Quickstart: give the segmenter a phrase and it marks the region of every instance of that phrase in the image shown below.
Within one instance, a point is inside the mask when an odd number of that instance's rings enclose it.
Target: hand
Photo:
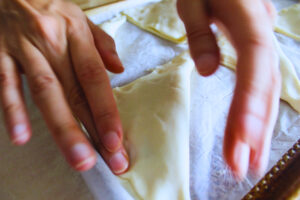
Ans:
[[[25,144],[31,136],[31,130],[28,116],[25,106],[20,77],[22,71],[27,78],[33,99],[40,110],[45,121],[54,138],[70,165],[77,170],[88,170],[96,163],[96,154],[89,141],[78,125],[73,114],[83,122],[100,153],[115,174],[122,174],[128,167],[128,157],[122,145],[122,127],[110,84],[105,68],[118,74],[124,70],[118,57],[112,38],[92,24],[78,7],[70,2],[58,0],[1,0],[0,6],[0,96],[5,120],[12,142],[17,145]]]
[[[237,81],[234,95],[229,114],[226,128],[223,148],[225,160],[238,177],[242,178],[246,175],[249,165],[260,175],[265,171],[268,161],[272,134],[275,123],[277,117],[281,87],[278,58],[273,43],[273,35],[272,20],[275,15],[274,9],[272,5],[269,1],[257,0],[250,1],[246,0],[178,0],[177,4],[178,8],[179,14],[185,24],[191,53],[200,74],[206,76],[212,74],[217,68],[219,64],[219,50],[216,43],[216,39],[209,26],[211,21],[214,21],[226,34],[236,49],[238,55],[237,72]]]

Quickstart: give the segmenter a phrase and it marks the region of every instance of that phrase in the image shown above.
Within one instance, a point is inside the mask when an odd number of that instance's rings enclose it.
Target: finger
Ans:
[[[12,143],[16,145],[22,145],[26,143],[30,139],[31,135],[31,129],[29,121],[28,113],[27,113],[23,95],[22,91],[22,87],[20,78],[18,74],[17,68],[12,58],[7,54],[1,51],[0,52],[0,91],[1,105],[3,109],[4,117],[6,124],[8,132],[9,132]]]
[[[236,147],[234,148],[228,148],[224,146],[224,150],[223,150],[226,161],[228,163],[237,179],[241,180],[246,176],[249,165],[250,148],[249,145],[236,138],[232,138],[228,139],[227,137],[231,137],[233,135],[227,134],[225,136],[225,140],[230,142],[230,145]]]
[[[23,54],[20,58],[20,60],[24,68],[25,73],[27,77],[32,96],[36,104],[39,108],[56,142],[65,156],[66,159],[74,169],[82,171],[90,169],[96,163],[96,156],[94,151],[84,134],[80,129],[72,115],[64,96],[62,89],[51,68],[41,53],[24,38],[20,42]]]
[[[123,134],[120,120],[116,104],[113,96],[112,91],[108,77],[101,59],[94,45],[91,33],[87,32],[82,32],[77,34],[73,30],[72,32],[76,34],[69,34],[69,38],[70,50],[72,59],[76,74],[89,104],[100,140],[103,145],[108,152],[116,154],[119,151],[124,148],[122,144]],[[110,159],[104,160],[109,163],[110,167],[115,174],[120,174],[126,171],[128,167],[128,156],[123,156],[118,153],[117,161],[118,165],[110,164]],[[89,52],[89,54],[81,55],[82,50],[84,52]]]
[[[88,23],[94,38],[94,41],[97,49],[105,65],[106,69],[114,73],[122,73],[124,70],[124,68],[117,53],[115,44],[113,38],[112,38],[102,30],[91,22],[92,21],[88,20]]]
[[[86,129],[88,133],[91,137],[94,145],[99,151],[99,152],[110,168],[117,176],[125,172],[124,167],[126,171],[128,167],[128,156],[124,148],[121,146],[114,151],[110,150],[110,151],[105,148],[99,137],[99,135],[97,132],[96,126],[93,120],[92,114],[86,102],[86,100],[82,94],[82,90],[81,92],[75,84],[69,92],[69,100],[71,107],[75,114],[83,124]],[[108,138],[106,142],[110,144],[112,143],[111,148],[114,148],[115,139]],[[123,164],[123,163],[125,163],[125,168]]]
[[[79,103],[83,101],[78,99],[76,105],[73,104],[75,113],[83,124],[86,129],[88,133],[91,137],[93,141],[94,145],[99,151],[99,152],[110,168],[116,175],[119,175],[125,172],[128,167],[128,161],[129,159],[127,154],[125,150],[122,146],[115,151],[108,151],[104,146],[99,137],[99,135],[97,132],[96,126],[93,120],[92,115],[86,103]],[[107,143],[111,143],[110,138],[109,137]],[[114,138],[112,138],[112,139],[114,143]],[[125,162],[125,166],[124,168],[124,164]]]
[[[264,0],[263,2],[268,14],[272,24],[273,24],[274,27],[276,20],[276,18],[277,14],[276,9],[273,3],[269,0]]]
[[[230,110],[226,130],[226,135],[224,143],[224,153],[229,165],[239,167],[238,171],[243,171],[242,165],[234,160],[232,152],[235,152],[238,146],[232,145],[231,139],[236,140],[232,144],[238,144],[239,141],[249,145],[251,149],[251,152],[255,152],[256,156],[255,161],[251,160],[251,164],[256,166],[255,170],[259,173],[265,170],[268,159],[269,145],[276,120],[279,105],[280,87],[279,65],[277,56],[273,44],[272,26],[268,18],[262,3],[259,0],[254,2],[240,1],[235,1],[229,5],[217,5],[216,9],[223,7],[221,13],[218,17],[223,23],[231,35],[238,53],[237,76],[237,82],[234,96]],[[226,15],[223,13],[229,13],[234,10],[235,15]]]
[[[251,165],[250,166],[252,170],[253,168],[255,173],[258,177],[262,177],[263,176],[268,165],[270,151],[271,145],[271,140],[272,134],[270,131],[269,133],[266,137],[268,138],[266,139],[265,139],[259,149],[255,150],[252,150],[251,153],[250,161]]]
[[[200,74],[204,76],[207,76],[215,72],[218,67],[220,58],[219,54],[219,50],[217,45],[215,36],[209,26],[209,19],[207,15],[206,8],[204,1],[186,0],[178,0],[177,3],[178,11],[179,15],[184,22],[187,33],[188,40],[192,58],[194,59],[197,68]]]
[[[65,66],[57,68],[57,74],[62,84],[66,94],[67,94],[67,98],[70,106],[76,117],[82,122],[88,133],[91,137],[94,145],[97,148],[104,159],[115,174],[119,174],[124,172],[122,168],[123,163],[122,158],[120,160],[119,157],[120,157],[119,152],[123,153],[123,158],[126,157],[128,161],[128,157],[123,147],[119,147],[117,151],[113,152],[109,151],[105,148],[100,140],[99,135],[97,132],[95,124],[93,120],[92,114],[88,105],[87,100],[81,88],[77,82],[74,74],[69,64],[70,63],[68,60],[64,60],[59,64],[56,65],[61,66]],[[108,146],[109,150],[114,148],[113,142],[114,144],[114,138],[111,146]],[[112,143],[109,140],[108,143]]]

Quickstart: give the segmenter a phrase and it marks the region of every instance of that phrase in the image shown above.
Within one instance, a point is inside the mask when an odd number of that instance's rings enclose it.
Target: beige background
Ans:
[[[3,200],[58,200],[88,200],[93,199],[79,173],[76,172],[68,166],[52,139],[38,111],[29,98],[27,98],[28,106],[33,127],[33,136],[30,142],[26,145],[22,147],[15,147],[11,145],[4,127],[2,115],[0,119],[0,199]]]

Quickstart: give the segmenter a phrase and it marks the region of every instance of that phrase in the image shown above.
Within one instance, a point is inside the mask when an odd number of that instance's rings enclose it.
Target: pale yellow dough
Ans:
[[[281,33],[290,37],[296,40],[300,41],[300,3],[297,3],[288,8],[286,8],[282,10],[278,13],[277,22],[275,27],[275,31]]]
[[[118,107],[124,131],[124,143],[129,151],[131,164],[129,170],[126,174],[118,177],[123,185],[135,199],[152,200],[190,200],[189,187],[189,115],[190,93],[190,77],[193,66],[193,62],[188,53],[185,53],[170,62],[155,69],[152,73],[137,80],[123,87],[117,88],[113,90]]]
[[[231,44],[227,39],[225,36],[220,34],[217,38],[218,45],[220,49],[221,59],[221,64],[233,70],[237,69],[236,68],[237,60],[237,55],[235,50]]]
[[[183,23],[180,19],[177,13],[176,8],[176,0],[163,0],[163,1],[153,4],[135,8],[130,9],[123,12],[123,14],[127,16],[128,21],[136,25],[141,28],[146,30],[167,40],[177,43],[181,43],[186,41],[186,33],[185,28]]]
[[[285,101],[291,105],[299,114],[300,112],[300,82],[298,78],[293,64],[292,63],[284,53],[280,47],[280,46],[277,40],[275,39],[276,48],[280,58],[280,69],[282,77],[282,84],[281,99]],[[221,54],[221,64],[229,68],[234,70],[236,69],[237,57],[236,53],[230,42],[227,40],[225,36],[222,35],[218,37],[218,43],[220,48]]]
[[[80,8],[85,9],[94,8],[92,7],[100,6],[110,3],[112,3],[117,1],[119,0],[70,0],[81,7]]]

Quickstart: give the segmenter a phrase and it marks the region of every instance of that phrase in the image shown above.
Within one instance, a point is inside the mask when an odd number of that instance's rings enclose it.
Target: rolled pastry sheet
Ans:
[[[281,10],[278,14],[277,20],[275,28],[275,31],[285,35],[294,39],[298,41],[300,41],[300,3],[298,3],[286,8]]]
[[[124,131],[124,143],[130,155],[130,170],[119,178],[122,184],[133,197],[138,200],[162,200],[166,199],[179,200],[190,200],[189,185],[189,133],[190,77],[194,64],[188,53],[184,53],[170,62],[162,66],[157,67],[153,72],[127,85],[117,88],[113,90],[118,107]]]
[[[186,33],[185,28],[183,23],[180,19],[177,13],[176,4],[176,0],[164,0],[160,2],[153,4],[129,9],[124,11],[123,14],[127,16],[128,21],[136,25],[141,28],[167,40],[171,41],[175,43],[181,43],[186,41]]]
[[[80,8],[85,9],[93,8],[94,7],[101,6],[106,4],[111,3],[118,1],[119,0],[70,0],[80,6]]]

